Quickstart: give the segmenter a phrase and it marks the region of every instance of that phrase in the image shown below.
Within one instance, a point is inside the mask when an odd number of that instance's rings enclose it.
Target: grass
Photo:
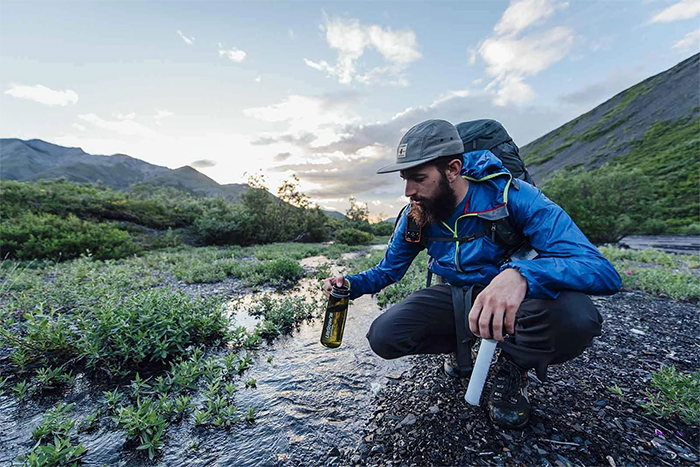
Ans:
[[[657,295],[663,294],[672,298],[680,300],[700,299],[700,256],[694,255],[678,255],[666,253],[659,250],[651,249],[639,251],[612,247],[601,247],[600,251],[612,262],[622,279],[624,290],[638,290]]]
[[[665,418],[677,416],[690,426],[700,424],[700,371],[684,374],[678,371],[674,365],[663,367],[653,375],[651,383],[652,389],[647,391],[648,402],[642,405],[649,414]]]

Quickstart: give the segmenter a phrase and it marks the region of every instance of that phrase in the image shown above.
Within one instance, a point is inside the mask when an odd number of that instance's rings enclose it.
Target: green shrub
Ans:
[[[595,243],[615,243],[625,236],[637,231],[655,210],[654,195],[650,178],[638,170],[626,170],[607,165],[595,171],[576,170],[569,172],[560,172],[543,184],[542,191],[565,210],[589,239]]]
[[[162,289],[153,289],[137,293],[121,301],[115,301],[94,310],[89,323],[81,336],[81,352],[88,357],[89,364],[96,368],[104,368],[116,371],[134,369],[145,363],[163,363],[172,358],[184,354],[187,346],[204,342],[223,335],[227,325],[227,319],[218,301],[192,298],[182,292]]]
[[[652,382],[653,390],[647,391],[648,403],[642,404],[647,413],[661,417],[669,417],[677,414],[687,425],[697,425],[700,421],[700,371],[684,374],[678,371],[674,365],[662,367],[657,373],[652,375]]]
[[[696,222],[688,225],[680,232],[684,235],[700,235],[700,222]]]
[[[366,245],[370,243],[373,237],[372,234],[368,233],[352,228],[342,229],[335,231],[334,236],[335,241],[341,243],[348,245]]]
[[[41,214],[25,213],[20,216],[0,223],[0,251],[11,258],[22,259],[72,259],[88,252],[97,259],[120,258],[136,252],[128,233],[119,229],[115,224],[107,223],[97,224],[82,220],[72,214],[64,219],[54,214]]]
[[[639,228],[636,233],[647,235],[657,235],[662,234],[666,232],[667,228],[666,224],[662,221],[658,219],[647,219]]]
[[[303,275],[303,269],[295,259],[283,257],[285,258],[282,258],[262,263],[257,270],[257,271],[273,283],[276,284],[280,284],[288,282],[297,282]]]
[[[371,233],[376,236],[389,236],[393,234],[394,228],[394,224],[389,222],[379,222],[371,225]]]

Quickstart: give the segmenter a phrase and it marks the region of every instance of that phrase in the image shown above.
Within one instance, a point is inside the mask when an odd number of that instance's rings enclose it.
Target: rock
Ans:
[[[430,413],[435,414],[439,413],[440,411],[439,407],[436,405],[432,405],[434,406],[430,406],[429,409]]]
[[[379,454],[381,454],[385,452],[385,446],[381,444],[378,445],[374,446],[373,446],[370,452],[370,455]]]
[[[340,454],[340,452],[337,447],[332,447],[329,451],[327,455],[331,457],[338,457]]]
[[[362,458],[360,455],[355,455],[351,457],[351,463],[354,464],[358,464],[361,462]]]
[[[404,426],[408,426],[412,425],[416,423],[417,419],[415,415],[411,413],[409,413],[406,417],[397,424],[395,428],[398,429]]]

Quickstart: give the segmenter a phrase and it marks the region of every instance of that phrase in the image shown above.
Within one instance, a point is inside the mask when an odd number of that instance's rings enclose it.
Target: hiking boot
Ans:
[[[527,392],[528,384],[528,377],[527,370],[522,369],[502,356],[496,366],[497,370],[488,403],[489,415],[492,422],[504,428],[519,429],[524,427],[528,424],[531,408]]]
[[[443,370],[446,375],[455,378],[468,378],[471,376],[472,368],[471,366],[458,366],[455,352],[448,354],[444,355]]]

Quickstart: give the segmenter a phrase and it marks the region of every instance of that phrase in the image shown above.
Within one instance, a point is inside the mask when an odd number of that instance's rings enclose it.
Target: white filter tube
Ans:
[[[475,364],[470,378],[465,398],[466,402],[474,406],[478,406],[483,388],[486,380],[492,359],[496,349],[497,341],[489,339],[482,339]]]

